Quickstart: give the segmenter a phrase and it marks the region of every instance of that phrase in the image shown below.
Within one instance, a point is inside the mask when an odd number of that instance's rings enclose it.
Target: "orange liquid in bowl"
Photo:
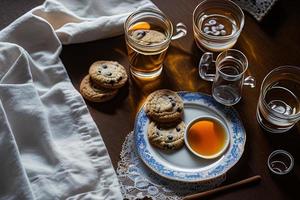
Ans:
[[[225,128],[218,121],[211,119],[205,119],[194,123],[190,128],[189,128],[187,137],[189,145],[192,149],[192,150],[201,155],[206,156],[211,156],[215,155],[221,151],[224,147],[226,143],[227,139],[227,136]]]

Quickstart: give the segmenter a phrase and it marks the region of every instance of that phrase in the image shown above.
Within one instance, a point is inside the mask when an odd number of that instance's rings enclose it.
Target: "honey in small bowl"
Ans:
[[[202,117],[193,120],[188,124],[185,135],[185,143],[191,152],[198,156],[203,158],[210,159],[215,158],[221,155],[225,151],[229,144],[229,134],[225,125],[221,121],[216,118],[212,117]]]

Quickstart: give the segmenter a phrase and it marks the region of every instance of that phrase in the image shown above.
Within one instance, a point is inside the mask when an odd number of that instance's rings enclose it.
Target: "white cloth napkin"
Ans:
[[[74,88],[59,57],[63,44],[79,43],[121,34],[124,21],[130,12],[142,7],[150,7],[154,6],[149,0],[63,0],[57,1],[49,0],[24,15],[0,32],[0,187],[0,199],[20,199],[25,200],[30,199],[73,199],[122,199],[118,181],[104,143],[94,122],[91,117],[81,96]]]

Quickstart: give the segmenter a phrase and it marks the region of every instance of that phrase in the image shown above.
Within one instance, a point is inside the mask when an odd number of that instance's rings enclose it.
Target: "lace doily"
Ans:
[[[232,0],[236,3],[243,9],[250,13],[252,15],[259,21],[265,16],[274,4],[277,1],[275,0]]]
[[[126,138],[123,144],[121,154],[120,153],[121,159],[118,164],[117,173],[119,181],[121,186],[121,190],[124,198],[129,199],[140,199],[146,197],[156,200],[164,199],[177,200],[187,195],[207,190],[215,187],[221,184],[226,179],[226,175],[217,178],[203,183],[185,183],[174,181],[168,180],[159,176],[150,170],[141,160],[136,152],[134,145],[134,136],[132,131]]]

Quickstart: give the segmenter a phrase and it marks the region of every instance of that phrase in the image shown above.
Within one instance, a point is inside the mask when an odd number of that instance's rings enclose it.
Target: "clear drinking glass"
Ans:
[[[286,151],[282,150],[275,150],[269,155],[267,165],[268,163],[268,167],[272,173],[279,175],[284,175],[288,173],[293,169],[294,163],[294,159],[292,155]]]
[[[171,22],[163,13],[158,10],[154,9],[143,9],[135,12],[130,15],[124,23],[125,37],[128,53],[128,57],[130,64],[130,68],[131,74],[138,78],[153,78],[159,76],[162,70],[163,64],[164,59],[171,40],[177,39],[182,37],[186,35],[187,31],[185,25],[182,23],[178,23],[176,26],[176,32],[173,36],[173,26]]]
[[[209,81],[213,81],[212,91],[212,95],[216,101],[223,104],[228,106],[236,104],[241,98],[241,94],[243,85],[248,85],[255,88],[255,81],[254,77],[250,76],[244,77],[246,71],[248,67],[248,61],[245,55],[241,52],[237,50],[233,49],[229,49],[220,53],[215,62],[213,59],[213,53],[209,52],[204,53],[199,63],[199,74],[202,79]]]
[[[271,71],[264,79],[261,86],[260,95],[257,106],[257,119],[260,125],[266,130],[273,133],[280,133],[285,132],[292,128],[294,124],[298,122],[300,118],[300,67],[290,66],[281,66]]]
[[[235,44],[241,32],[244,25],[244,14],[241,8],[233,2],[229,0],[204,0],[196,7],[193,13],[193,28],[194,36],[197,46],[204,51],[220,52],[230,48]]]

